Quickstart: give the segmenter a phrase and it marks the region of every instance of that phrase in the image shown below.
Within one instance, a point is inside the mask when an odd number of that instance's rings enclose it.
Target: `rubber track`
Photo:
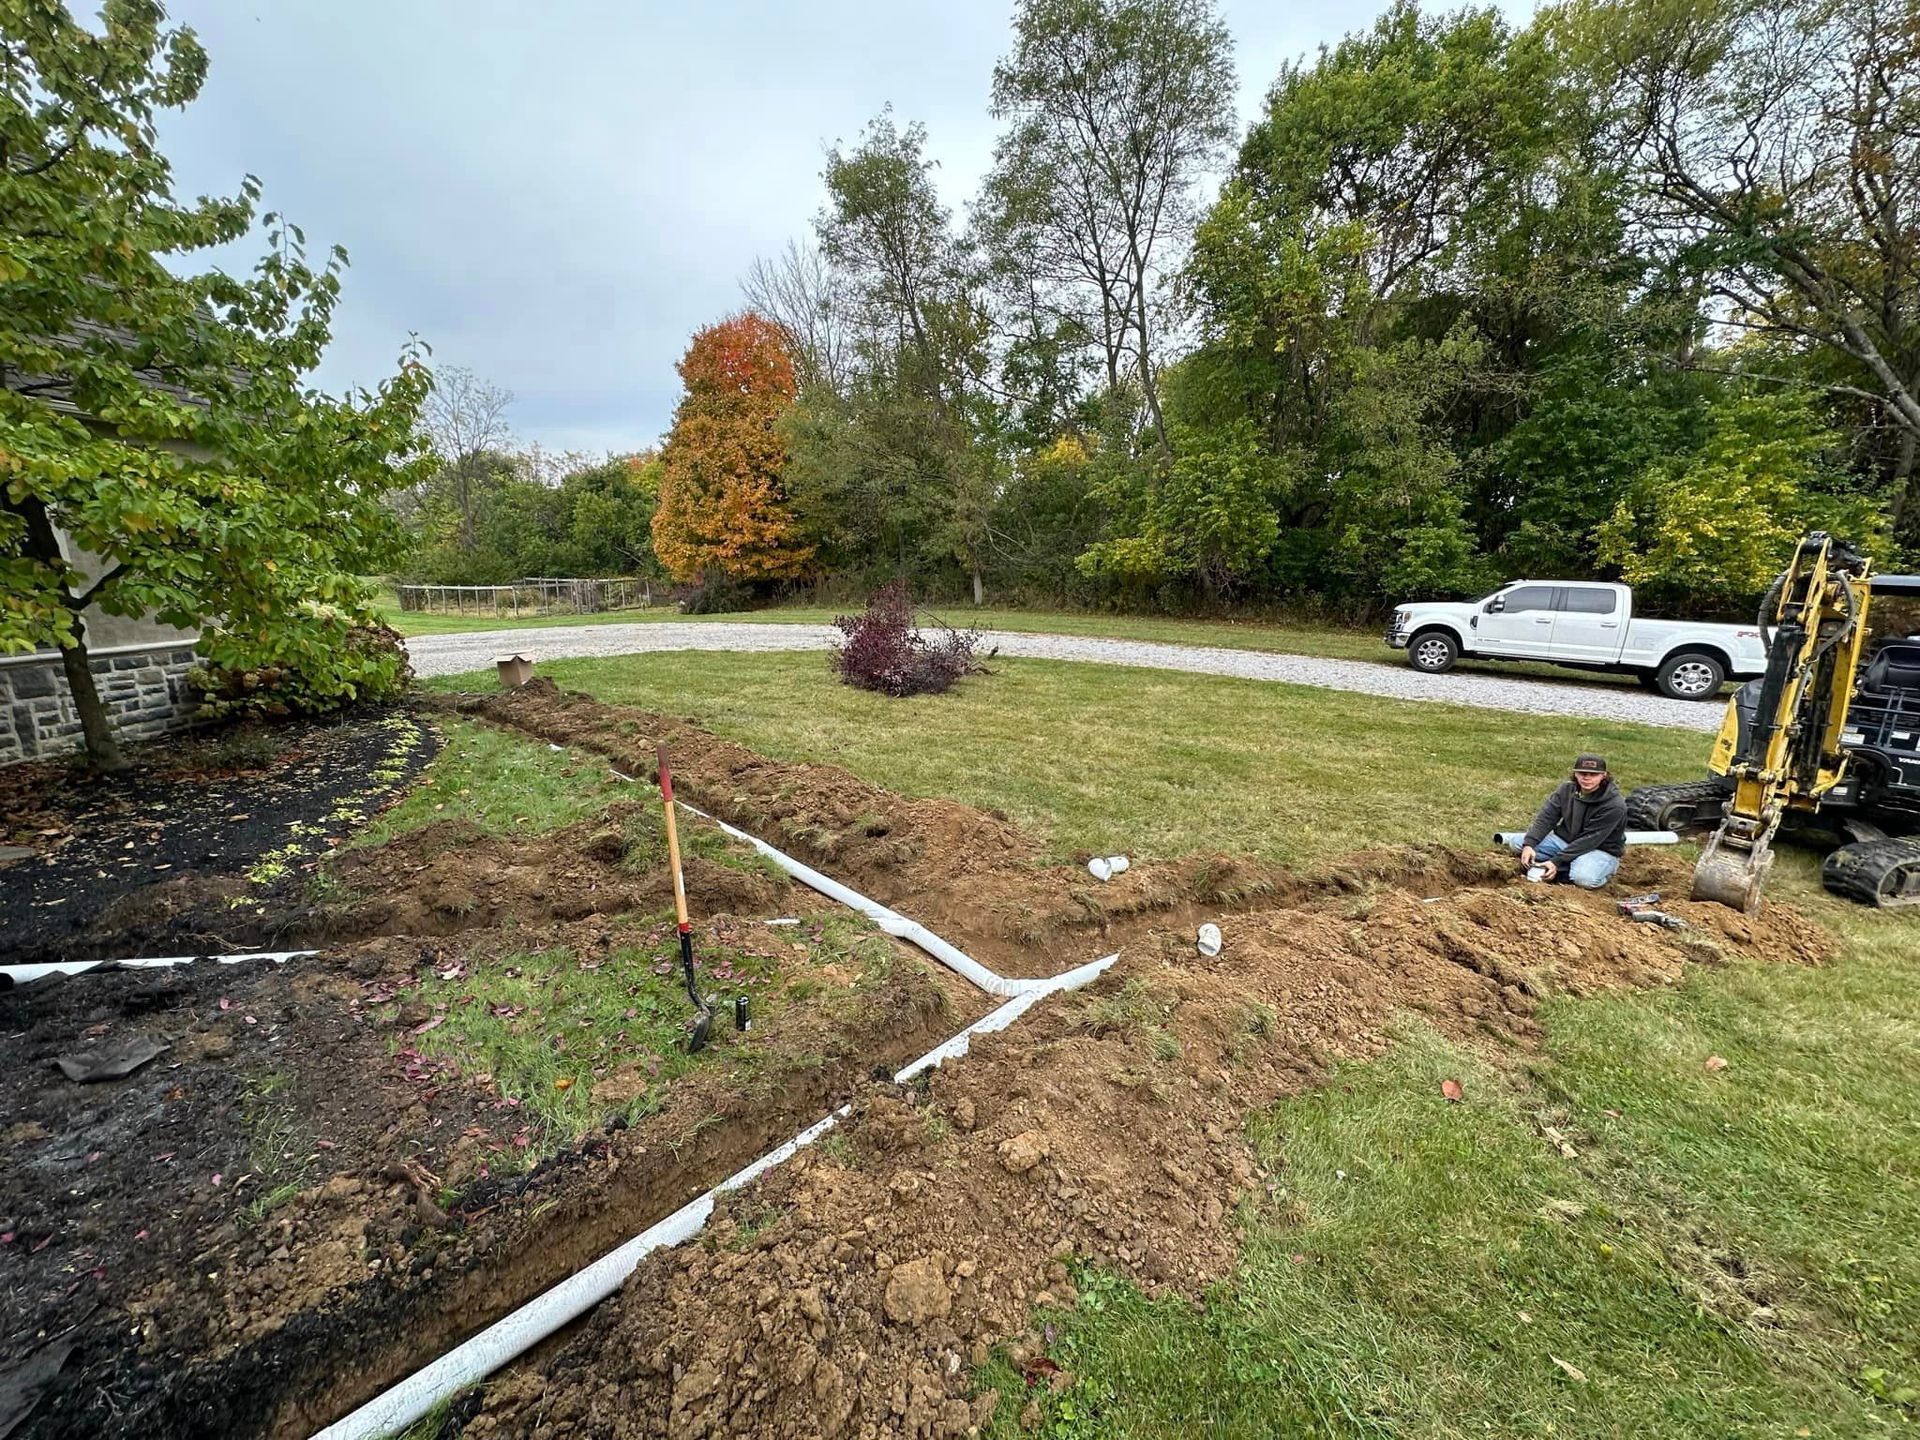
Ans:
[[[1683,829],[1689,826],[1669,825],[1668,813],[1676,802],[1693,806],[1693,818],[1687,825],[1709,827],[1718,820],[1718,802],[1724,798],[1721,787],[1714,781],[1644,785],[1629,793],[1626,802],[1626,822],[1629,829],[1657,830],[1670,828]],[[1703,816],[1700,808],[1704,803],[1709,807]]]
[[[1869,906],[1899,906],[1920,904],[1920,886],[1913,883],[1920,874],[1920,839],[1891,838],[1850,844],[1830,852],[1822,866],[1822,880],[1827,890]],[[1889,890],[1895,892],[1894,899],[1883,898]],[[1907,894],[1899,894],[1903,887],[1912,887]]]

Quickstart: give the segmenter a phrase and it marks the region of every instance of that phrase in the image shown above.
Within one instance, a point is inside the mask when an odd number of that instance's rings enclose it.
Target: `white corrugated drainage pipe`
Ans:
[[[613,1294],[645,1256],[658,1249],[683,1243],[701,1230],[714,1209],[716,1195],[746,1185],[824,1135],[852,1110],[844,1105],[638,1235],[498,1321],[342,1419],[317,1432],[313,1440],[376,1440],[404,1429],[465,1388],[479,1382]],[[1117,960],[1117,952],[1029,988],[894,1074],[895,1083],[904,1083],[944,1060],[966,1054],[972,1036],[1004,1028],[1048,994],[1077,988],[1091,982]]]
[[[228,965],[257,960],[267,960],[279,964],[291,959],[320,953],[310,950],[280,952],[250,952],[237,954],[115,959],[0,966],[0,990],[28,984],[51,975],[73,975],[96,969],[121,968],[130,969],[167,968],[207,961]]]

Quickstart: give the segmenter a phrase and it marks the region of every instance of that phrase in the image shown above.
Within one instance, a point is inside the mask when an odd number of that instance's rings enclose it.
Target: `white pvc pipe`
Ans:
[[[113,959],[0,966],[0,989],[29,984],[50,975],[75,975],[96,969],[113,968],[137,969],[174,967],[209,960],[225,965],[264,959],[279,965],[289,959],[315,955],[318,951],[300,950],[280,952],[250,952],[237,954]]]
[[[816,891],[870,917],[885,933],[908,941],[985,992],[999,996],[1015,996],[1050,988],[1053,982],[1045,979],[1012,979],[999,976],[926,927],[815,870],[756,837],[702,811],[682,800],[679,806],[697,817],[710,820],[730,835],[749,844],[789,874]]]
[[[1624,843],[1628,846],[1654,846],[1673,845],[1679,843],[1682,837],[1676,832],[1669,830],[1629,830],[1624,832]],[[1507,832],[1495,832],[1493,837],[1496,844],[1505,844],[1507,835],[1524,836],[1525,830]]]
[[[652,1226],[316,1434],[313,1440],[372,1440],[403,1430],[459,1391],[482,1380],[616,1292],[644,1257],[661,1248],[684,1243],[702,1230],[720,1193],[743,1187],[827,1133],[852,1110],[848,1104],[831,1113]],[[905,1083],[924,1071],[966,1053],[972,1036],[1005,1028],[1047,994],[1081,987],[1103,973],[1118,957],[1116,953],[1038,983],[894,1074],[895,1083]]]

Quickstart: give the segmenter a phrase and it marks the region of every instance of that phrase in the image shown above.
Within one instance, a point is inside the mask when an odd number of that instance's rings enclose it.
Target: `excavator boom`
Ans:
[[[1870,559],[1820,531],[1802,539],[1788,567],[1763,600],[1758,620],[1769,654],[1752,723],[1725,771],[1734,784],[1722,818],[1695,867],[1692,897],[1722,903],[1751,914],[1758,910],[1773,859],[1772,842],[1788,810],[1813,810],[1845,776],[1848,760],[1842,739],[1865,638],[1872,591]]]

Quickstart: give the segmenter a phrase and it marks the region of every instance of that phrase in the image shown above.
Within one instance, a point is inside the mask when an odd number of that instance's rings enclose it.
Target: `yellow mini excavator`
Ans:
[[[1920,642],[1884,643],[1863,670],[1870,608],[1874,595],[1920,596],[1920,576],[1874,576],[1870,558],[1822,532],[1801,540],[1788,567],[1763,600],[1758,621],[1768,650],[1767,670],[1734,695],[1715,743],[1706,782],[1641,787],[1628,797],[1629,824],[1635,828],[1684,829],[1716,825],[1694,871],[1692,896],[1755,913],[1774,859],[1772,845],[1784,822],[1796,830],[1835,832],[1846,841],[1828,855],[1822,871],[1827,888],[1876,906],[1920,903]]]

